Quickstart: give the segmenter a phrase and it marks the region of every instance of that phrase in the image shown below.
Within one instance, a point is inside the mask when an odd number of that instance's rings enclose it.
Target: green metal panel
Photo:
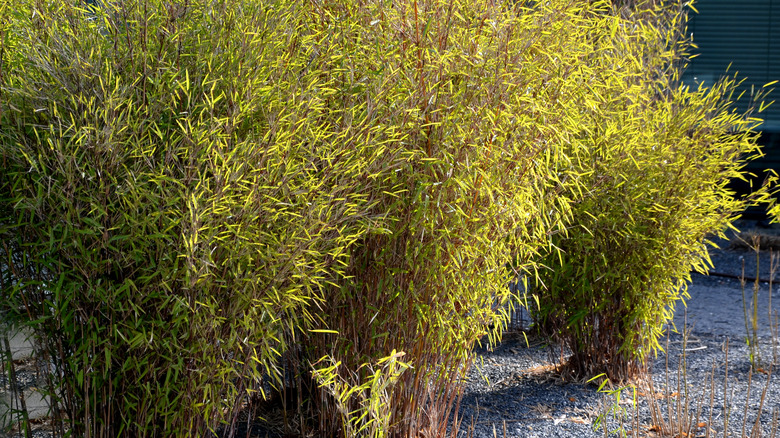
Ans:
[[[737,77],[744,80],[738,90],[744,96],[736,102],[738,110],[745,111],[751,104],[750,94],[752,90],[762,89],[765,84],[780,79],[780,0],[696,0],[694,6],[699,12],[689,14],[688,30],[697,46],[693,53],[697,55],[691,62],[683,77],[685,83],[694,86],[711,83],[726,75]],[[780,172],[780,83],[774,86],[776,92],[770,94],[766,100],[778,102],[756,116],[763,118],[765,123],[757,127],[762,131],[761,142],[764,146],[764,157],[751,163],[748,167],[755,176],[750,178],[754,187],[760,185],[764,178],[766,169],[773,169]],[[741,194],[752,190],[748,183],[734,179],[731,187]],[[745,215],[761,217],[765,214],[762,208],[746,210]]]
[[[774,0],[770,3],[771,7],[771,23],[769,27],[769,38],[770,42],[769,55],[769,80],[780,80],[780,0]],[[766,118],[772,121],[773,126],[771,130],[776,133],[780,133],[780,82],[774,86],[776,91],[769,97],[777,103],[769,108],[770,116]],[[778,135],[777,143],[780,147],[780,135]]]
[[[700,14],[691,13],[688,26],[688,30],[698,48],[693,52],[699,55],[692,60],[683,78],[686,84],[696,85],[715,81],[724,75],[735,75],[744,81],[738,90],[744,95],[737,102],[738,109],[745,110],[750,104],[751,91],[760,89],[767,83],[774,80],[780,80],[780,0],[700,0],[694,3]],[[758,116],[766,120],[760,128],[765,131],[780,131],[780,105],[774,105]]]

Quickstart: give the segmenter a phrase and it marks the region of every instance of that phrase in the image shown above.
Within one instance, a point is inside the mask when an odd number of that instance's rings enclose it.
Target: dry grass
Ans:
[[[712,363],[712,370],[704,382],[690,382],[687,370],[687,352],[697,349],[688,347],[691,342],[690,331],[685,323],[680,355],[677,359],[676,371],[671,371],[669,360],[669,339],[667,335],[666,356],[663,388],[657,391],[651,374],[647,372],[644,379],[644,385],[636,393],[646,401],[650,411],[650,427],[641,427],[637,419],[627,435],[637,437],[642,436],[672,438],[693,437],[723,437],[736,436],[744,438],[762,437],[761,421],[765,414],[770,416],[770,438],[778,435],[778,409],[774,406],[771,412],[765,412],[767,391],[772,383],[773,374],[778,364],[777,350],[778,334],[777,314],[773,312],[771,301],[772,282],[778,267],[777,260],[772,252],[771,256],[767,312],[769,316],[772,348],[772,361],[762,361],[758,335],[758,279],[754,284],[751,302],[745,295],[744,265],[741,283],[743,292],[743,310],[751,365],[747,377],[747,391],[741,405],[732,405],[728,396],[729,382],[729,357],[728,340],[724,343],[723,382],[715,381],[717,363]],[[759,264],[759,253],[761,249],[773,250],[780,247],[780,236],[751,231],[737,234],[730,242],[730,248],[740,248],[744,245],[756,253],[756,263]],[[716,426],[714,415],[716,411],[714,403],[715,394],[722,390],[724,405],[720,417],[722,422]],[[744,416],[741,424],[729,424],[730,414],[735,408],[741,410]],[[764,373],[767,377],[763,387],[754,388],[754,373]],[[758,407],[751,406],[750,391],[761,391]],[[748,420],[748,408],[757,408],[758,413],[753,423]]]

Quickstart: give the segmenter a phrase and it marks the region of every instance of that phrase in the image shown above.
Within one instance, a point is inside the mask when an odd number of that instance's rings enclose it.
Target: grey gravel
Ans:
[[[492,351],[480,350],[478,356],[481,365],[471,369],[461,403],[459,437],[595,437],[605,436],[603,427],[596,428],[599,417],[606,418],[609,436],[619,436],[620,419],[616,412],[608,413],[609,409],[619,408],[626,417],[621,428],[632,437],[632,430],[637,429],[641,437],[654,430],[648,405],[650,391],[645,384],[639,383],[634,409],[634,392],[630,387],[622,391],[619,405],[614,394],[599,393],[597,386],[581,383],[563,383],[556,379],[551,366],[550,353],[556,349],[552,346],[527,344],[525,340],[515,335],[505,340]],[[780,387],[775,376],[769,377],[758,372],[751,376],[750,399],[746,402],[750,365],[746,344],[741,340],[730,340],[724,336],[692,334],[687,338],[684,367],[680,368],[680,356],[683,349],[683,336],[679,333],[669,336],[667,373],[667,354],[660,354],[650,365],[655,393],[665,395],[681,393],[688,396],[662,397],[656,400],[667,418],[667,400],[672,401],[672,412],[678,412],[675,403],[689,400],[691,417],[695,416],[698,405],[702,407],[697,423],[705,423],[711,426],[711,436],[723,436],[724,405],[730,408],[729,436],[741,436],[742,426],[746,417],[748,433],[756,419],[763,389],[768,387],[761,412],[760,428],[764,437],[772,436],[772,412],[780,409]],[[769,339],[763,339],[761,344],[765,360],[772,361],[772,347]],[[713,420],[709,419],[711,379],[715,381],[712,406]],[[728,340],[728,377],[726,381],[725,347]],[[697,436],[705,436],[706,428],[696,428]],[[724,381],[728,384],[724,403]],[[678,381],[688,383],[678,388]],[[747,404],[747,418],[744,409]]]
[[[667,352],[661,352],[649,366],[656,397],[651,397],[646,383],[638,383],[632,388],[599,391],[595,385],[584,383],[562,383],[551,369],[562,360],[559,347],[524,338],[517,333],[509,334],[495,349],[479,348],[475,351],[479,365],[470,370],[460,407],[458,437],[572,437],[635,436],[663,436],[657,428],[679,412],[689,412],[690,421],[707,426],[694,428],[693,437],[754,436],[779,436],[773,416],[780,412],[780,376],[750,372],[750,352],[746,342],[746,331],[743,307],[743,288],[739,279],[744,261],[746,277],[757,277],[755,252],[734,248],[725,240],[719,240],[720,249],[710,251],[713,263],[712,276],[693,274],[689,288],[690,300],[675,309],[674,325],[669,331]],[[777,336],[773,340],[768,312],[769,283],[760,280],[758,291],[759,343],[764,369],[778,374],[778,351]],[[758,278],[769,280],[770,252],[760,251]],[[660,405],[664,420],[653,421],[648,403],[651,399]],[[748,282],[744,288],[746,300],[752,304],[753,282]],[[780,292],[773,286],[773,307],[780,310]],[[757,232],[780,234],[776,225],[770,229],[762,228]],[[754,223],[744,222],[737,225],[744,231],[754,227]],[[760,435],[750,435],[757,418]],[[728,378],[726,374],[726,344],[728,344]],[[724,435],[724,418],[728,418],[728,432]],[[681,335],[685,327],[689,329],[688,337]],[[680,363],[685,344],[685,361]],[[687,399],[690,408],[683,409]]]

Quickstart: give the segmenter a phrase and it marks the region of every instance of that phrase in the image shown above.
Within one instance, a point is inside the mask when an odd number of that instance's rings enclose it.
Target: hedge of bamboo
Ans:
[[[672,247],[669,263],[698,264],[705,232],[721,230],[743,204],[733,200],[720,183],[739,174],[741,153],[757,149],[751,135],[726,135],[726,127],[742,126],[724,102],[730,84],[696,92],[678,88],[662,74],[679,59],[677,21],[638,21],[601,2],[476,2],[472,0],[241,0],[121,1],[17,0],[0,5],[0,213],[0,285],[5,316],[33,329],[41,342],[40,355],[54,366],[45,390],[56,408],[51,413],[60,432],[78,436],[235,436],[243,414],[280,397],[293,398],[280,426],[289,433],[358,436],[444,435],[476,342],[499,339],[513,299],[506,284],[518,277],[545,282],[535,290],[537,319],[586,354],[610,321],[624,321],[624,303],[641,309],[646,326],[625,324],[640,335],[613,338],[620,352],[646,350],[678,289],[611,288],[617,280],[594,289],[602,274],[624,281],[615,259],[638,267]],[[662,285],[680,288],[680,271],[652,266]],[[616,220],[631,216],[630,226],[610,234]],[[579,317],[598,301],[596,319]],[[688,181],[678,176],[702,168]]]
[[[678,306],[688,298],[686,289],[692,271],[706,272],[710,265],[707,249],[714,238],[723,236],[748,205],[770,204],[776,178],[771,175],[764,185],[741,197],[729,189],[730,180],[746,178],[745,164],[761,155],[755,131],[766,90],[756,90],[754,112],[743,114],[734,111],[736,77],[728,76],[713,84],[683,84],[680,79],[688,56],[693,52],[692,42],[686,38],[685,21],[689,9],[681,4],[655,5],[653,0],[613,9],[601,33],[593,38],[586,65],[568,84],[583,91],[579,97],[568,102],[570,140],[563,147],[566,160],[555,166],[576,173],[579,184],[568,185],[561,194],[571,201],[571,213],[561,231],[553,234],[551,248],[540,261],[548,268],[539,271],[531,309],[541,329],[573,350],[567,369],[576,377],[591,377],[602,374],[616,382],[628,379],[642,371],[645,360],[659,351],[658,339]]]

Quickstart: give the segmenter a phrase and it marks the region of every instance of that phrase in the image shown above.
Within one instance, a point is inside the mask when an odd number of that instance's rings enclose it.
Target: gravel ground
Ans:
[[[555,348],[542,344],[528,346],[525,340],[516,335],[506,339],[492,351],[480,350],[479,355],[482,365],[472,368],[461,404],[459,437],[597,437],[606,436],[603,427],[596,427],[600,418],[605,418],[609,436],[619,436],[620,427],[632,437],[635,429],[639,436],[663,436],[658,429],[663,423],[653,422],[648,403],[657,402],[668,424],[669,418],[679,418],[677,402],[690,404],[690,417],[695,417],[697,406],[702,406],[698,421],[693,418],[689,421],[704,426],[695,428],[694,436],[705,436],[709,426],[711,436],[723,436],[725,407],[729,410],[729,436],[741,436],[742,426],[747,418],[747,432],[751,430],[761,405],[762,391],[766,388],[759,424],[763,437],[778,435],[772,429],[773,410],[780,409],[780,388],[775,377],[759,373],[749,377],[748,349],[742,340],[728,340],[728,378],[726,378],[726,336],[691,334],[686,343],[686,366],[680,368],[680,355],[683,350],[683,335],[671,334],[667,348],[669,360],[668,373],[665,354],[660,355],[652,364],[653,393],[645,382],[637,384],[636,404],[634,408],[634,392],[631,388],[623,389],[619,404],[615,394],[600,393],[594,385],[561,382],[555,379],[549,355]],[[765,358],[771,361],[772,355],[769,339],[762,343]],[[709,400],[713,376],[715,389],[712,405]],[[728,384],[724,404],[724,381]],[[667,415],[670,407],[673,416]],[[624,418],[621,426],[621,411]]]
[[[676,308],[675,325],[679,332],[669,335],[667,353],[660,353],[650,366],[654,392],[649,391],[647,382],[636,383],[635,390],[627,388],[607,394],[586,383],[563,383],[556,379],[553,369],[560,360],[560,348],[535,340],[528,340],[516,333],[507,335],[499,346],[477,349],[477,364],[470,371],[459,413],[461,420],[458,437],[580,437],[621,436],[621,430],[632,436],[653,437],[681,435],[677,433],[663,433],[662,428],[685,419],[695,424],[690,437],[756,436],[767,437],[779,436],[773,416],[780,413],[780,384],[777,376],[750,372],[750,351],[745,341],[746,332],[741,281],[743,261],[747,278],[756,278],[755,252],[739,248],[725,240],[717,241],[721,249],[711,251],[713,266],[710,276],[693,274],[687,305]],[[763,369],[777,373],[778,337],[771,334],[768,313],[769,281],[759,281],[758,293],[759,331],[758,345],[764,362]],[[769,280],[770,251],[760,251],[758,280]],[[754,229],[755,223],[740,223],[739,229],[780,236],[778,227]],[[749,281],[745,288],[746,300],[752,303],[753,283]],[[652,415],[650,404],[660,407],[662,415]],[[780,293],[773,289],[772,301],[780,304]],[[681,333],[684,327],[690,328],[686,340]],[[751,435],[754,424],[761,433]],[[680,360],[685,349],[685,362]],[[606,418],[606,434],[602,423]]]

